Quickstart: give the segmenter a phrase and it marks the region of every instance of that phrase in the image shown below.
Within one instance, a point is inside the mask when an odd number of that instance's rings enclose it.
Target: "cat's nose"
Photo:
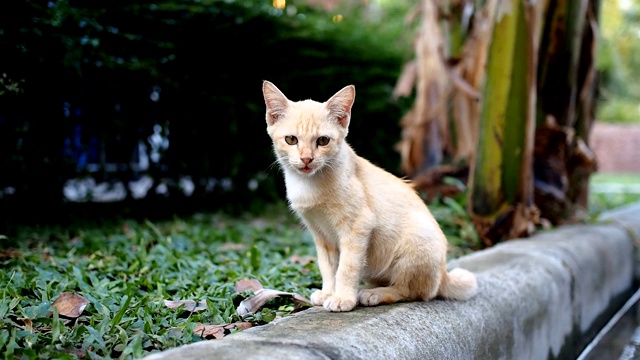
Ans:
[[[313,158],[309,157],[303,157],[305,158],[301,158],[301,160],[305,165],[309,165],[313,160]]]

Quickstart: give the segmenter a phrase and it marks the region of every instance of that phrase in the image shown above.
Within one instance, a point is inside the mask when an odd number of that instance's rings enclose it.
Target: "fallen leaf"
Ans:
[[[254,279],[249,279],[245,278],[236,282],[235,286],[234,288],[235,292],[240,293],[247,290],[251,290],[251,291],[255,292],[264,288],[263,286],[258,280]]]
[[[235,328],[240,330],[244,330],[252,327],[252,323],[248,322],[237,322],[226,325],[224,328],[227,329],[231,329]]]
[[[246,249],[247,246],[244,244],[237,243],[233,243],[227,242],[229,243],[225,243],[220,246],[220,250],[225,251],[229,251],[242,250]]]
[[[17,258],[21,256],[22,256],[21,252],[17,250],[13,249],[3,249],[5,250],[0,250],[0,259],[7,258]]]
[[[198,312],[207,309],[207,305],[206,301],[182,300],[174,300],[176,301],[165,300],[164,305],[172,309],[176,309],[182,306],[184,310],[192,312]]]
[[[206,325],[208,324],[197,323],[196,327],[193,329],[194,334],[198,335],[202,338],[212,337],[216,339],[221,339],[224,335],[224,327],[221,325]]]
[[[291,256],[289,260],[293,263],[297,263],[303,265],[305,265],[315,261],[315,257],[311,256],[308,256],[302,257],[296,254],[292,256]]]
[[[227,330],[238,329],[243,330],[251,327],[253,325],[249,322],[238,322],[234,323],[221,325],[210,325],[201,323],[197,323],[196,327],[194,328],[193,333],[200,336],[202,338],[212,338],[219,339],[223,338],[227,334],[231,332]]]
[[[73,318],[79,317],[85,308],[90,302],[85,298],[75,293],[69,292],[65,292],[60,294],[56,301],[52,304],[57,310],[59,315],[66,317]]]
[[[253,295],[242,301],[238,306],[236,310],[237,315],[244,319],[246,317],[254,313],[267,303],[272,298],[280,296],[289,296],[293,298],[294,302],[297,307],[302,306],[305,304],[310,304],[310,300],[296,293],[286,292],[270,289],[260,289]]]
[[[16,322],[19,323],[21,322],[24,325],[20,326],[24,328],[23,329],[32,333],[33,333],[33,326],[32,321],[28,318],[16,318]]]

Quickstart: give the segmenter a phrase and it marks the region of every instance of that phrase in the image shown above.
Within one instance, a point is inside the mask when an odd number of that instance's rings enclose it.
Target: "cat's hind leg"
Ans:
[[[358,294],[358,301],[364,306],[374,306],[380,304],[390,304],[403,301],[407,301],[422,300],[426,301],[432,299],[437,296],[443,273],[446,269],[440,272],[428,266],[397,266],[393,272],[393,276],[388,284],[384,284],[385,286],[361,289]]]
[[[375,306],[381,304],[389,304],[411,300],[407,293],[401,287],[393,286],[388,286],[384,287],[366,288],[360,290],[358,294],[358,300],[361,305],[366,306]]]

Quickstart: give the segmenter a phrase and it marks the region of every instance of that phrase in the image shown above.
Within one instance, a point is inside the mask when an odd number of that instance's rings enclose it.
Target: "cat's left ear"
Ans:
[[[265,80],[263,83],[263,94],[266,106],[266,120],[268,125],[272,125],[282,118],[287,110],[289,101],[286,97],[274,84],[270,82]]]
[[[343,128],[347,128],[350,121],[351,109],[355,99],[355,87],[352,85],[348,85],[339,91],[326,102],[326,105],[331,115],[335,117],[338,122]]]

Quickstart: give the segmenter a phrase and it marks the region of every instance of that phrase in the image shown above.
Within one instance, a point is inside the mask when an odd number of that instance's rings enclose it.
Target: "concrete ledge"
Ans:
[[[188,359],[485,359],[567,359],[576,357],[615,311],[624,303],[634,288],[635,255],[634,236],[640,235],[640,203],[622,212],[609,214],[601,224],[563,227],[557,230],[539,233],[531,238],[510,241],[456,260],[448,265],[467,268],[477,274],[480,290],[478,296],[466,302],[436,300],[357,309],[347,313],[331,313],[319,308],[314,308],[263,326],[249,329],[220,340],[204,341],[147,356],[145,360]]]

